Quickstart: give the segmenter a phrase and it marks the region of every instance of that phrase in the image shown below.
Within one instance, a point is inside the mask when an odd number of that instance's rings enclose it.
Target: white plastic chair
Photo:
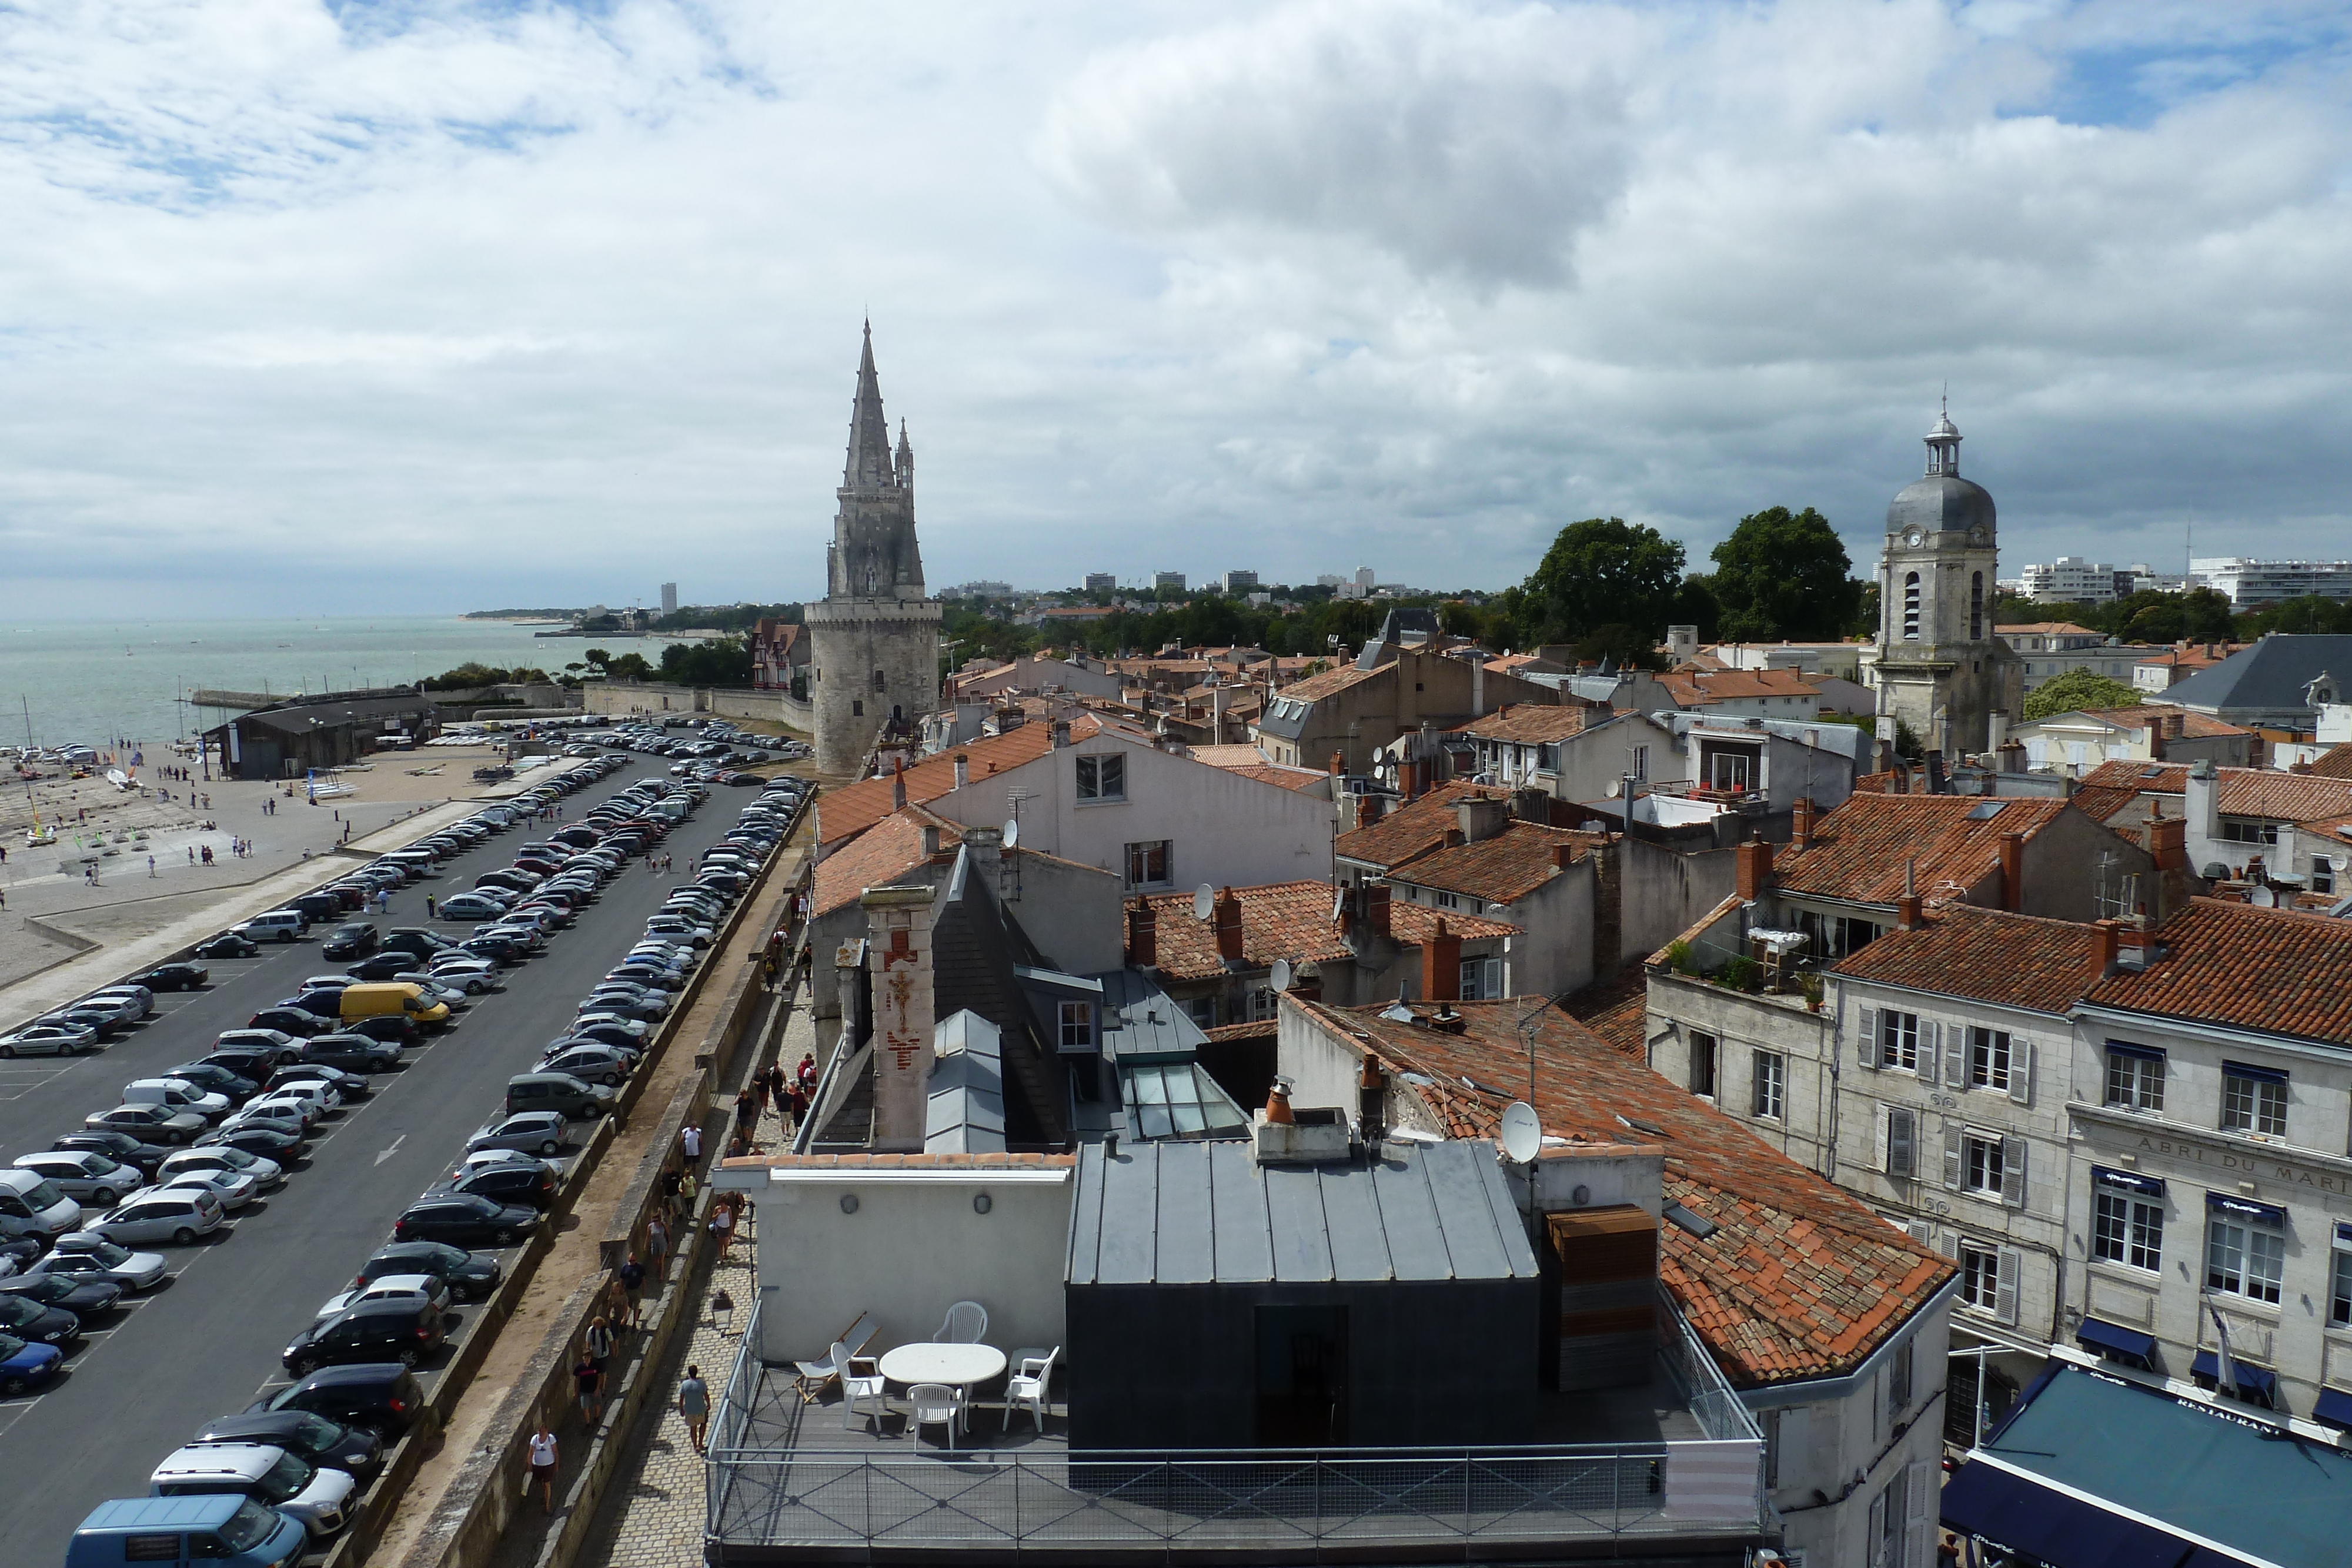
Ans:
[[[795,1362],[797,1375],[795,1382],[804,1403],[815,1403],[828,1385],[842,1377],[847,1369],[851,1354],[845,1342],[836,1341],[832,1343],[825,1357],[817,1361]]]
[[[850,1427],[855,1416],[862,1413],[873,1419],[887,1415],[886,1380],[869,1361],[858,1359],[844,1364],[847,1368],[840,1380],[844,1395],[844,1423],[845,1430]],[[865,1408],[860,1402],[869,1398],[874,1402],[871,1409]]]
[[[1062,1347],[1057,1346],[1042,1356],[1025,1356],[1018,1363],[1007,1384],[1004,1406],[1004,1430],[1009,1431],[1011,1412],[1017,1403],[1032,1414],[1037,1431],[1043,1432],[1053,1367]]]
[[[988,1318],[985,1308],[971,1301],[961,1301],[951,1305],[935,1338],[940,1343],[979,1343],[985,1334]]]
[[[946,1445],[949,1451],[955,1451],[955,1436],[964,1421],[965,1404],[961,1393],[949,1385],[939,1384],[916,1384],[909,1388],[910,1426],[918,1438],[922,1426],[935,1423],[944,1425],[947,1433]]]

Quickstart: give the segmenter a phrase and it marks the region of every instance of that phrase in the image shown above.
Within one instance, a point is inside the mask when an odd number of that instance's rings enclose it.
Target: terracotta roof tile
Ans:
[[[1775,862],[1774,879],[1780,891],[1891,906],[1903,891],[1906,860],[1916,860],[1916,888],[1926,902],[1952,897],[1976,886],[1998,863],[2001,836],[2015,831],[2030,839],[2068,808],[2067,801],[2045,799],[1983,799],[1959,796],[1857,794],[1818,821],[1810,848],[1790,851]],[[1999,809],[1982,819],[1972,814],[1987,804]]]
[[[2086,716],[2097,718],[2128,728],[2142,728],[2178,718],[2181,720],[2180,735],[2185,738],[2203,738],[2251,734],[2250,731],[2205,714],[2168,705],[2142,705],[2126,707],[2081,710]]]
[[[938,799],[954,789],[954,758],[967,757],[973,779],[1005,770],[1031,760],[1051,749],[1051,725],[1029,722],[1000,736],[984,737],[925,758],[903,771],[908,803],[924,803]],[[896,810],[895,781],[891,777],[861,780],[821,794],[817,805],[819,845],[834,845],[863,832]],[[1083,714],[1070,720],[1070,738],[1074,743],[1098,734],[1102,721]]]
[[[2097,932],[2090,925],[1951,903],[1917,930],[1895,929],[1871,942],[1833,967],[1835,975],[2063,1016],[2096,981]]]
[[[1373,824],[1350,831],[1338,838],[1336,849],[1338,855],[1387,869],[1444,843],[1447,831],[1459,828],[1457,802],[1467,798],[1508,799],[1508,789],[1451,781],[1391,811]]]
[[[1603,836],[1513,821],[1494,836],[1475,842],[1433,850],[1389,870],[1388,880],[1460,894],[1494,903],[1509,904],[1542,886],[1560,873],[1553,859],[1556,847],[1571,850],[1571,859],[1580,858],[1603,841]]]
[[[2159,956],[2142,971],[2119,971],[2090,990],[2089,1003],[2333,1044],[2352,1044],[2352,989],[2344,980],[2352,971],[2352,920],[2198,897],[2158,931]]]
[[[1750,1386],[1849,1373],[1941,1289],[1956,1269],[1840,1188],[1772,1149],[1741,1125],[1624,1055],[1576,1022],[1547,1009],[1533,1025],[1537,1073],[1534,1104],[1547,1134],[1613,1145],[1634,1136],[1664,1152],[1664,1195],[1719,1227],[1704,1240],[1672,1224],[1661,1227],[1661,1278],[1719,1364],[1736,1385]],[[1383,1019],[1378,1011],[1298,1004],[1391,1065],[1433,1080],[1414,1090],[1452,1135],[1484,1139],[1496,1134],[1501,1110],[1527,1082],[1529,1044],[1518,1029],[1530,999],[1451,1003],[1467,1026],[1460,1036]],[[1663,1137],[1628,1132],[1620,1115],[1656,1125]],[[1495,1088],[1491,1093],[1465,1083],[1465,1076]]]
[[[1070,1153],[997,1152],[980,1154],[887,1154],[865,1152],[824,1154],[777,1154],[723,1159],[721,1168],[765,1168],[777,1170],[849,1169],[1014,1168],[1072,1168],[1076,1156]]]
[[[1282,687],[1275,694],[1277,698],[1313,703],[1344,691],[1356,685],[1372,678],[1385,670],[1392,670],[1392,664],[1383,664],[1369,670],[1360,668],[1351,663],[1322,672]]]
[[[2263,768],[2226,767],[2216,768],[2216,808],[2221,814],[2290,821],[2315,821],[2352,813],[2352,778],[2292,773]],[[2078,787],[2128,787],[2137,793],[2185,795],[2189,771],[2188,765],[2110,761],[2092,769]]]
[[[1332,915],[1337,892],[1328,882],[1302,881],[1230,888],[1243,913],[1244,963],[1251,968],[1268,968],[1276,960],[1330,962],[1347,959],[1351,954]],[[1150,906],[1156,917],[1156,969],[1167,980],[1199,979],[1226,973],[1210,923],[1193,918],[1192,893],[1130,897],[1129,904]],[[1419,946],[1432,934],[1440,916],[1453,934],[1469,939],[1515,935],[1519,928],[1507,923],[1392,900],[1390,935],[1402,946]]]
[[[2130,788],[2079,785],[2068,800],[2095,821],[2105,824],[2138,799],[2137,791]]]
[[[1523,703],[1507,705],[1491,714],[1454,727],[1453,733],[1490,740],[1524,744],[1551,743],[1580,734],[1590,725],[1603,723],[1615,715],[1609,710],[1595,710],[1584,706]]]
[[[1795,671],[1727,669],[1717,671],[1676,670],[1657,677],[1680,708],[1699,707],[1727,701],[1777,697],[1818,696],[1822,688]]]
[[[2342,743],[2335,746],[2314,760],[2311,766],[2311,776],[2341,779],[2352,779],[2352,743]]]
[[[812,915],[823,916],[856,901],[866,888],[890,884],[924,862],[923,829],[928,826],[939,828],[942,851],[951,853],[961,841],[961,826],[918,805],[887,818],[817,865],[813,874]]]

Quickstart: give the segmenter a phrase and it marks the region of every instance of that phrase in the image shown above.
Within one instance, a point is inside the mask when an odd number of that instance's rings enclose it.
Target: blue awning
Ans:
[[[2111,1053],[2161,1062],[2166,1060],[2166,1052],[2162,1050],[2135,1043],[2110,1039],[2105,1043],[2105,1049]]]
[[[1940,1509],[1943,1527],[2002,1546],[2007,1552],[2058,1568],[2145,1568],[2153,1563],[2180,1568],[2243,1568],[2238,1560],[2186,1542],[2182,1537],[2044,1486],[1989,1463],[1971,1461],[1961,1466],[1942,1488]]]
[[[2285,1071],[2269,1067],[2224,1060],[2222,1064],[2225,1074],[2255,1081],[2283,1084],[2289,1082],[2289,1075]]]
[[[2338,1389],[2323,1389],[2320,1394],[2312,1413],[2312,1419],[2347,1429],[2352,1429],[2352,1395]]]
[[[2207,1197],[2208,1208],[2282,1228],[2287,1224],[2287,1213],[2284,1207],[2216,1192],[2209,1192]]]
[[[2145,1364],[2152,1354],[2156,1342],[2151,1335],[2086,1316],[2079,1324],[2076,1332],[2078,1342],[2098,1350],[2114,1352],[2137,1358]]]
[[[2234,1366],[2240,1389],[2258,1391],[2267,1398],[2274,1398],[2277,1380],[2274,1374],[2240,1360],[2235,1362]],[[2218,1351],[2204,1350],[2197,1353],[2191,1365],[2192,1375],[2220,1379]]]
[[[2158,1199],[2165,1197],[2167,1190],[2165,1182],[2159,1178],[2094,1165],[2092,1168],[2092,1176],[2095,1183],[2105,1185]]]

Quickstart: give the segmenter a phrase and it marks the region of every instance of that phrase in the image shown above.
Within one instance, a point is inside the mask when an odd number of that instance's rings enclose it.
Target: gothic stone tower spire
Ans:
[[[894,456],[874,361],[869,323],[866,330],[852,410],[850,434],[833,540],[828,548],[827,599],[807,607],[817,764],[824,772],[856,775],[887,725],[907,728],[937,706],[937,664],[942,608],[926,596],[911,493],[912,456],[903,431]]]

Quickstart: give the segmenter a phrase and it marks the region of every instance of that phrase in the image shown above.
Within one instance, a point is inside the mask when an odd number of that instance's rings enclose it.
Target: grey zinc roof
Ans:
[[[1006,1147],[1001,1036],[995,1025],[965,1009],[939,1022],[934,1029],[934,1063],[927,1086],[925,1154],[1003,1153]]]
[[[2261,714],[2311,711],[2305,688],[2322,673],[2335,674],[2339,682],[2352,681],[2352,635],[2301,635],[2282,633],[2268,636],[2169,688],[2153,700],[2229,717],[2232,713]]]
[[[1491,1143],[1391,1144],[1371,1163],[1258,1166],[1246,1141],[1121,1145],[1115,1156],[1095,1144],[1079,1150],[1066,1278],[1073,1285],[1369,1282],[1534,1278],[1537,1264],[1496,1165]]]
[[[1144,970],[1126,968],[1091,977],[1102,983],[1102,1042],[1117,1061],[1125,1061],[1159,1060],[1191,1061],[1208,1037]]]

